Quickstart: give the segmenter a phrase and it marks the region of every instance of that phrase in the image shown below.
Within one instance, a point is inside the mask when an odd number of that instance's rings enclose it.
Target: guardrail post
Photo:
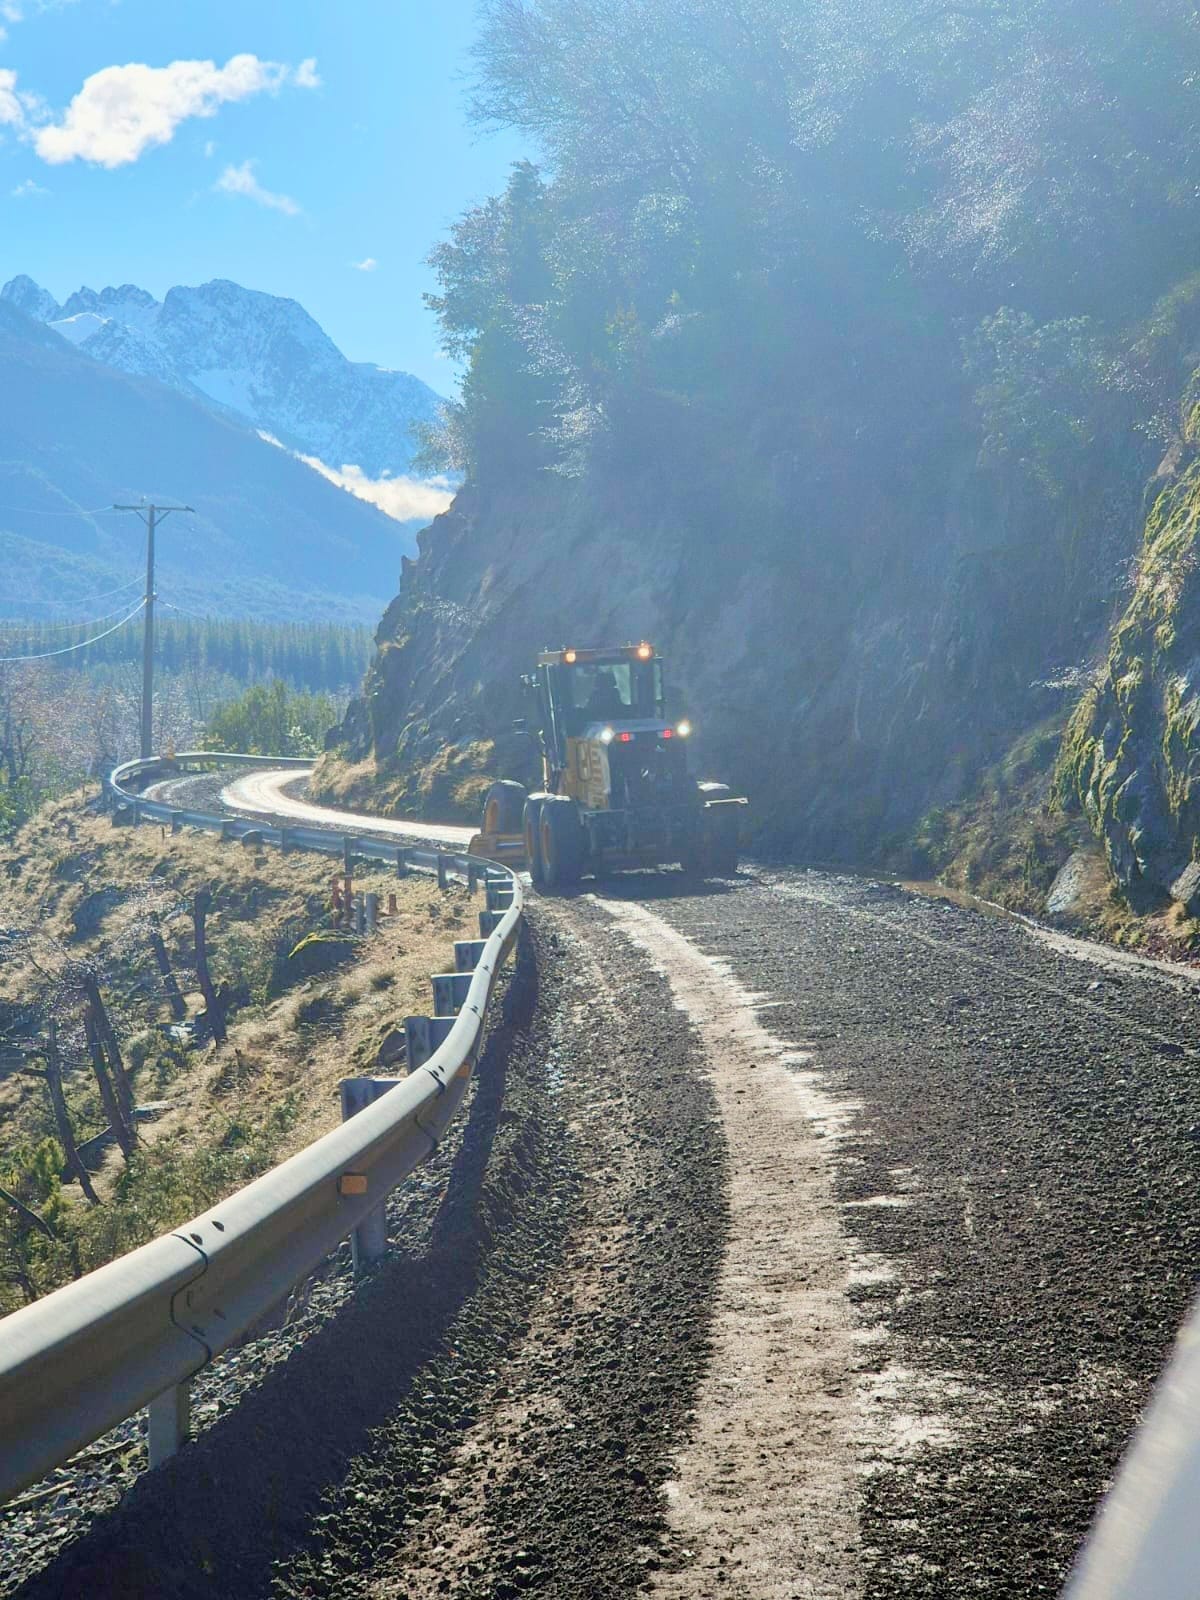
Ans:
[[[489,878],[486,885],[486,906],[489,911],[505,910],[512,904],[513,894],[513,887],[511,881],[499,880]]]
[[[364,1218],[351,1235],[354,1275],[360,1276],[368,1264],[379,1259],[386,1253],[387,1237],[386,1195]],[[340,1097],[343,1122],[347,1121],[393,1087],[396,1081],[360,1077],[343,1079],[340,1084]]]
[[[499,910],[485,910],[478,913],[479,926],[481,938],[485,940],[492,934],[507,912]]]
[[[447,864],[445,855],[439,851],[437,858],[437,881],[439,890],[444,890],[448,887]]]
[[[170,822],[172,835],[177,835],[182,831],[183,823],[182,813],[177,810],[171,812]]]
[[[378,894],[373,892],[365,894],[365,921],[367,933],[373,933],[378,929],[379,905],[380,898]]]
[[[232,820],[223,820],[220,825],[220,836],[222,840],[231,840],[234,836],[234,824]]]
[[[290,846],[289,835],[287,826],[281,823],[279,826],[279,849],[281,854],[288,854]]]
[[[147,1409],[147,1439],[150,1468],[154,1468],[175,1454],[190,1435],[190,1385],[185,1382],[166,1390],[152,1398]]]
[[[456,972],[472,974],[482,957],[487,942],[483,940],[464,940],[454,942],[455,966]]]
[[[396,876],[402,878],[406,876],[408,872],[408,867],[406,853],[403,848],[398,848],[396,854]]]
[[[430,1017],[405,1017],[403,1024],[406,1044],[407,1069],[410,1073],[422,1065],[429,1059],[444,1040],[457,1019],[453,1016],[440,1016]]]
[[[360,893],[354,896],[353,905],[353,931],[360,936],[365,930],[365,913],[364,896]]]
[[[448,1017],[457,1014],[466,1000],[474,975],[473,971],[435,974],[431,978],[433,996],[434,1014],[439,1017]]]
[[[474,895],[477,886],[478,872],[478,868],[473,860],[468,860],[467,881],[468,893]]]
[[[352,871],[353,856],[352,841],[350,837],[343,835],[343,862],[344,870],[348,876]]]

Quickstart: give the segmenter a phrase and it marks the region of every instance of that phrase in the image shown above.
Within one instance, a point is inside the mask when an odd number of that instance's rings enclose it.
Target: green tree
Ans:
[[[325,735],[337,720],[337,708],[328,695],[291,691],[281,679],[254,685],[237,698],[220,707],[212,717],[205,731],[205,748],[261,755],[302,756],[318,754],[323,747]]]

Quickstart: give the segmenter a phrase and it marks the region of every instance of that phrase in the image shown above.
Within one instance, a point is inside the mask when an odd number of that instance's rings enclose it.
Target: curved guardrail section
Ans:
[[[521,882],[505,868],[458,853],[408,848],[316,830],[267,827],[179,809],[140,797],[127,784],[201,763],[275,765],[261,759],[199,753],[165,760],[132,762],[114,770],[108,788],[116,803],[133,807],[134,816],[239,835],[251,830],[282,848],[346,851],[474,884],[485,880],[512,892],[509,906],[496,909],[462,1006],[446,1037],[425,1063],[335,1130],[194,1220],[0,1321],[0,1503],[11,1497],[134,1412],[151,1404],[151,1460],[155,1457],[155,1402],[165,1398],[169,1414],[196,1373],[261,1320],[343,1240],[370,1219],[390,1193],[435,1147],[460,1105],[482,1046],[485,1013],[499,972],[518,936],[523,898]],[[186,1428],[161,1428],[160,1459]]]

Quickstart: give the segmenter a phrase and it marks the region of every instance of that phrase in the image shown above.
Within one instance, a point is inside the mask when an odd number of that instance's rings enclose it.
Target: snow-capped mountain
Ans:
[[[159,595],[163,603],[215,615],[285,618],[376,617],[397,584],[402,559],[416,552],[413,531],[272,445],[243,420],[146,377],[116,371],[17,309],[12,295],[0,305],[0,610],[60,597],[62,588],[85,595],[133,580],[135,584],[144,556],[144,529],[138,519],[96,509],[154,499],[196,508],[165,523],[158,550]],[[139,336],[109,318],[92,338]],[[97,313],[84,310],[57,320],[74,322]]]
[[[428,386],[407,373],[349,361],[297,302],[248,289],[224,280],[170,290],[162,303],[136,285],[78,290],[62,305],[24,274],[6,284],[0,294],[28,316],[46,324],[91,357],[123,372],[157,378],[191,397],[238,416],[300,454],[314,457],[335,470],[352,465],[372,479],[406,473],[414,450],[412,424],[434,420],[441,402]]]

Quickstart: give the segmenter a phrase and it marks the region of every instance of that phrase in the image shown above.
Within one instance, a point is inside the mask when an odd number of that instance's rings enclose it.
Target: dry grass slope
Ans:
[[[453,966],[452,940],[473,935],[474,908],[461,887],[440,892],[428,877],[365,871],[355,886],[397,896],[397,909],[371,938],[347,941],[330,971],[314,974],[289,955],[306,935],[332,931],[329,859],[245,847],[190,832],[174,837],[156,827],[115,830],[105,818],[84,816],[78,797],[47,807],[19,834],[0,865],[0,1044],[36,1044],[55,1015],[62,1039],[66,1097],[78,1139],[106,1126],[69,981],[75,963],[86,962],[98,975],[131,1075],[134,1101],[162,1107],[139,1125],[139,1147],[127,1164],[113,1146],[104,1155],[95,1177],[102,1204],[89,1207],[77,1184],[60,1184],[61,1158],[45,1084],[12,1065],[0,1066],[0,1183],[50,1222],[56,1242],[24,1223],[9,1206],[0,1209],[0,1313],[185,1220],[335,1125],[340,1077],[376,1070],[381,1043],[405,1015],[430,1010],[429,975]],[[156,917],[192,1021],[204,1008],[195,980],[190,899],[202,887],[214,893],[207,936],[215,979],[235,995],[226,1045],[171,1036],[170,1012],[147,936]]]

